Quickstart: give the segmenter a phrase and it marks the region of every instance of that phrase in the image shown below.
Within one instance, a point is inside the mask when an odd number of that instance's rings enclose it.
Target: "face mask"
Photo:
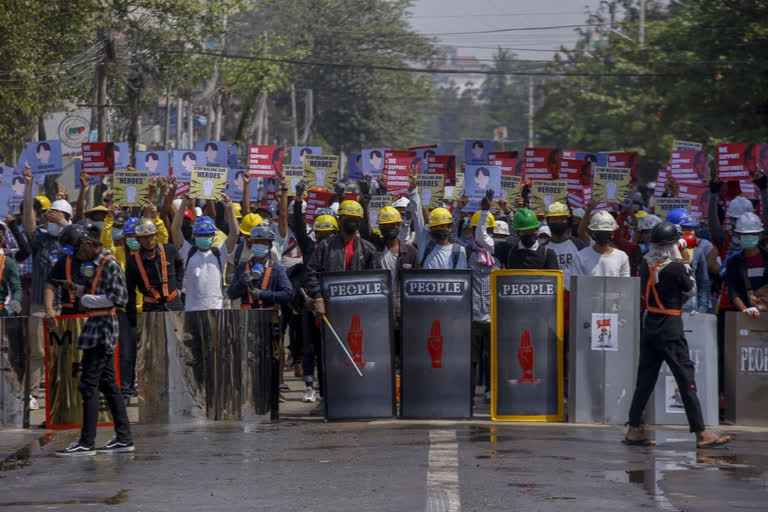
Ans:
[[[639,246],[642,253],[644,254],[648,252],[650,248],[650,244],[648,243],[640,243]]]
[[[531,248],[536,242],[537,238],[535,233],[529,233],[531,234],[520,235],[519,239],[523,246],[527,248]]]
[[[385,229],[381,229],[382,238],[386,241],[390,241],[394,240],[399,237],[400,232],[400,228],[387,228]]]
[[[613,237],[613,232],[603,231],[599,231],[593,233],[592,237],[597,244],[604,246],[608,244]]]
[[[213,239],[209,237],[199,237],[195,239],[195,244],[198,249],[203,250],[208,250],[212,247]]]
[[[114,228],[112,228],[111,232],[113,241],[117,241],[123,239],[124,235],[122,229]]]
[[[449,232],[444,230],[430,230],[429,234],[430,236],[434,241],[439,242],[443,241],[447,239],[449,235]]]
[[[127,238],[126,240],[126,244],[130,250],[137,250],[141,247],[140,246],[139,242],[134,238]]]
[[[758,246],[760,237],[753,235],[745,235],[740,237],[741,243],[741,247],[744,249],[752,249]]]
[[[357,232],[358,228],[359,230],[360,221],[356,220],[348,219],[344,219],[341,224],[342,229],[345,234],[351,235]]]
[[[269,251],[269,247],[265,245],[259,244],[254,244],[251,249],[251,253],[254,258],[258,259],[262,259],[268,255]]]
[[[46,230],[48,234],[54,237],[58,238],[60,235],[62,230],[62,226],[60,224],[56,223],[51,223],[49,222],[46,227]]]
[[[568,227],[567,223],[559,222],[549,224],[549,227],[553,235],[557,235],[558,236],[562,235],[567,231]]]

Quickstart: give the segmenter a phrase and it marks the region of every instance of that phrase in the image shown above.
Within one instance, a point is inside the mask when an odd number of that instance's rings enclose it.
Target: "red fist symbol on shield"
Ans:
[[[354,362],[359,366],[365,366],[363,359],[363,332],[361,328],[359,315],[355,313],[352,318],[349,332],[347,338],[347,343],[351,351]]]
[[[530,330],[526,329],[522,333],[520,346],[518,352],[518,360],[523,372],[523,377],[517,381],[523,383],[535,383],[539,380],[533,377],[534,356],[534,350],[531,344]]]
[[[443,338],[441,334],[440,321],[436,318],[432,324],[430,334],[428,338],[427,347],[431,357],[433,368],[442,368]]]

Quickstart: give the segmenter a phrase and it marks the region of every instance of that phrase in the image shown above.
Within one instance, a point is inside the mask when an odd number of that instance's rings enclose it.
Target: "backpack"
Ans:
[[[456,269],[460,257],[462,245],[453,242],[452,247],[452,269]],[[425,262],[428,256],[432,253],[435,248],[437,244],[434,240],[430,240],[427,246],[423,257],[419,265],[423,268]],[[467,254],[467,258],[469,257]]]

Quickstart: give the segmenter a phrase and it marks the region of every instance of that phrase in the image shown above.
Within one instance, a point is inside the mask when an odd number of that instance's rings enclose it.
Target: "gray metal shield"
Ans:
[[[325,325],[323,341],[326,417],[332,419],[387,418],[395,416],[395,410],[392,335],[392,317],[390,299],[390,276],[388,271],[325,273],[322,277],[322,292],[326,302],[327,318],[359,366],[363,376],[359,376],[329,329]]]
[[[492,345],[491,382],[492,390],[491,417],[495,420],[512,420],[562,421],[564,416],[563,401],[562,318],[562,271],[526,270],[505,270],[492,272]]]
[[[639,339],[640,283],[638,278],[577,276],[571,279],[570,300],[569,357],[569,383],[568,414],[570,422],[601,424],[623,424],[627,419],[636,377]],[[602,337],[595,339],[598,320],[603,327]]]
[[[0,318],[0,427],[22,428],[24,424],[24,409],[26,401],[25,384],[25,374],[27,365],[26,348],[26,317]]]
[[[401,401],[401,416],[408,418],[470,418],[472,413],[471,367],[472,275],[472,271],[426,270],[404,270],[400,272],[402,315],[401,325],[402,347]]]
[[[768,426],[768,399],[765,394],[768,389],[768,317],[764,312],[759,319],[752,319],[741,313],[729,311],[726,315],[725,346],[725,368],[726,418],[737,424],[755,426]]]

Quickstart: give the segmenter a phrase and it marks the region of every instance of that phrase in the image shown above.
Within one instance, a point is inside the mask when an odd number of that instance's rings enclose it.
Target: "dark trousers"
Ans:
[[[687,342],[684,337],[673,339],[665,339],[662,333],[645,331],[641,339],[640,353],[636,386],[629,413],[629,425],[638,428],[642,423],[642,415],[648,400],[656,385],[662,362],[666,362],[676,381],[682,400],[689,424],[691,433],[705,430],[701,407],[696,392],[694,364],[691,360]]]
[[[118,311],[119,331],[119,363],[121,387],[121,394],[124,396],[132,396],[136,394],[135,387],[135,369],[137,354],[137,331],[135,326],[132,326],[126,312],[122,311]]]
[[[321,347],[322,345],[321,329],[317,327],[314,314],[305,310],[302,314],[303,327],[302,331],[304,340],[304,348],[302,362],[305,382],[314,375],[315,367],[315,361],[317,361],[318,379],[320,386],[320,393],[322,397],[324,391],[323,376],[323,364]]]
[[[471,329],[471,349],[472,379],[471,396],[474,396],[474,387],[479,384],[486,386],[486,390],[490,392],[490,339],[491,335],[490,328],[490,323],[477,322],[473,321]]]
[[[82,373],[79,388],[83,401],[83,425],[80,439],[80,443],[85,446],[94,446],[99,408],[99,390],[104,395],[114,421],[116,435],[119,440],[126,442],[131,441],[131,432],[124,402],[116,384],[114,369],[114,353],[108,353],[106,348],[102,343],[95,347],[84,350],[81,363]]]

